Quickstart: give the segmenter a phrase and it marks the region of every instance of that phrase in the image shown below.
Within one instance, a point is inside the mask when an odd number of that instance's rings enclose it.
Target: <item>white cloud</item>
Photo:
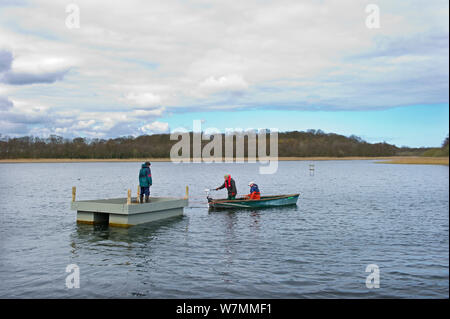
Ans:
[[[32,73],[36,74],[41,73],[48,73],[61,71],[66,70],[75,65],[75,62],[68,58],[53,56],[24,55],[22,55],[14,58],[12,65],[12,71],[19,73]]]
[[[222,76],[217,78],[212,76],[208,78],[201,82],[199,86],[200,90],[209,94],[214,93],[229,92],[234,93],[238,93],[243,92],[247,90],[249,86],[247,82],[239,75],[231,74],[233,75],[228,75]]]
[[[163,107],[161,108],[149,110],[140,110],[142,109],[135,110],[130,113],[130,116],[137,118],[142,118],[156,116],[161,116],[163,113],[164,109]]]
[[[73,126],[72,125],[72,129],[81,130],[92,127],[96,122],[94,121],[96,120],[85,120],[83,121],[78,121],[78,123]]]
[[[168,132],[169,127],[168,123],[164,122],[155,121],[151,123],[149,123],[141,127],[140,130],[144,133],[148,134],[149,133],[157,133]]]
[[[148,92],[146,93],[137,94],[133,93],[129,93],[126,97],[128,99],[137,106],[146,108],[149,107],[153,107],[161,105],[162,99],[161,101],[161,97],[155,94]]]

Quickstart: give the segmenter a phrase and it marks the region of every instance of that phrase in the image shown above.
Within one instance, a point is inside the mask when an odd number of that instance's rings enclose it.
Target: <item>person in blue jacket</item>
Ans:
[[[250,189],[250,194],[244,196],[249,199],[259,200],[260,198],[260,192],[258,186],[258,185],[253,182],[251,182],[249,183]]]
[[[149,203],[150,190],[150,186],[152,186],[152,178],[150,166],[151,166],[150,162],[147,161],[146,163],[142,164],[142,166],[139,173],[140,195],[140,202],[143,203],[144,196],[145,194],[145,202]]]

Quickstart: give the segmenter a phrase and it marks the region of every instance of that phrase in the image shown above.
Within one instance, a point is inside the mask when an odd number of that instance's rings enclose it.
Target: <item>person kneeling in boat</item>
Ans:
[[[250,189],[250,194],[244,196],[248,199],[255,200],[259,200],[260,198],[260,192],[258,186],[258,185],[253,182],[251,182],[249,183]]]
[[[234,200],[236,197],[237,191],[234,179],[232,179],[230,175],[225,175],[224,178],[225,179],[224,184],[214,190],[224,189],[222,188],[227,188],[228,194],[228,200]]]

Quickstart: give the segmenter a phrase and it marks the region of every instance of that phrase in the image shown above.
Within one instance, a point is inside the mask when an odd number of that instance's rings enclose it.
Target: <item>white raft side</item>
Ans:
[[[126,227],[172,217],[182,215],[184,207],[188,206],[188,198],[152,197],[149,203],[144,203],[140,204],[135,202],[127,205],[127,198],[120,198],[93,200],[77,201],[71,202],[71,209],[77,211],[77,221],[83,223],[87,223],[91,224],[108,221],[111,226],[122,226]]]
[[[120,226],[125,227],[147,223],[159,220],[183,215],[183,208],[175,208],[173,209],[146,213],[130,214],[109,214],[109,225],[114,226]]]
[[[105,213],[122,214],[127,213],[126,204],[127,198],[117,198],[115,199],[107,199],[91,200],[77,201],[71,202],[71,210],[83,211],[90,212],[98,212]]]
[[[188,199],[179,198],[161,197],[153,197],[155,198],[150,198],[150,202],[141,204],[137,203],[133,203],[130,205],[125,205],[124,210],[125,213],[130,215],[132,214],[136,214],[166,210],[170,210],[176,208],[182,208],[188,206]]]

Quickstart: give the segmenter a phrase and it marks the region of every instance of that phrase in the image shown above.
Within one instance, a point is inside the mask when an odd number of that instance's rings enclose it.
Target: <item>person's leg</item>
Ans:
[[[143,203],[145,188],[146,187],[140,187],[140,203]]]
[[[148,203],[149,201],[149,187],[146,187],[145,190],[145,202]]]

